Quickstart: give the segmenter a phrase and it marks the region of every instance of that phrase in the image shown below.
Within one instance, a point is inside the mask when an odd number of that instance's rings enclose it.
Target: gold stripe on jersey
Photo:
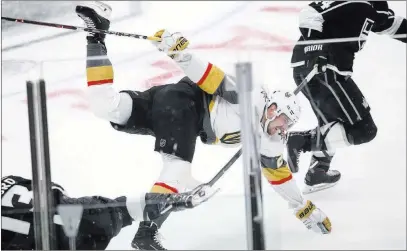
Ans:
[[[154,184],[150,191],[152,193],[178,193],[178,191],[177,189],[170,186],[164,183],[158,182]]]
[[[273,168],[263,167],[262,170],[263,174],[272,185],[280,185],[292,179],[292,175],[290,170],[287,165],[287,164],[284,165],[278,168]]]
[[[201,78],[197,83],[200,88],[204,91],[209,94],[214,94],[218,88],[221,84],[225,76],[224,72],[219,68],[217,66],[213,65],[209,62],[206,70],[204,74]]]
[[[213,97],[209,104],[209,107],[208,108],[210,113],[212,111],[215,104],[215,101],[216,97]]]
[[[110,83],[114,83],[113,82],[114,75],[112,66],[99,66],[95,67],[90,67],[86,69],[87,71],[87,78],[88,86],[95,85]]]

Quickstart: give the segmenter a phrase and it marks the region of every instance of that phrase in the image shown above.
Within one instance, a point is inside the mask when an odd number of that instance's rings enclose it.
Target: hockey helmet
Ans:
[[[280,90],[276,90],[270,91],[267,86],[262,85],[260,90],[261,96],[257,102],[256,109],[259,116],[263,132],[270,134],[270,128],[277,128],[281,130],[285,130],[288,129],[298,122],[301,114],[301,108],[298,100],[296,96],[290,91]]]

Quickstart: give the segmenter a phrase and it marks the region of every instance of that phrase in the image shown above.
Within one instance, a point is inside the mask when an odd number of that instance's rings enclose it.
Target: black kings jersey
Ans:
[[[310,29],[319,31],[323,36],[317,39],[349,39],[352,41],[329,43],[328,64],[336,70],[339,74],[346,75],[351,75],[355,53],[363,49],[367,37],[370,31],[379,33],[390,29],[394,22],[394,13],[389,9],[386,1],[380,1],[378,4],[367,1],[314,1],[301,11],[299,28],[302,29],[302,35],[298,41],[312,40],[316,40],[315,38],[307,37],[306,31]],[[297,45],[294,48],[291,62],[293,67],[304,65],[305,60],[305,56],[304,52],[306,45]]]
[[[35,247],[33,220],[33,197],[32,184],[30,180],[17,176],[7,176],[2,178],[1,187],[1,202],[2,228],[1,233],[2,249],[34,249]],[[54,199],[55,204],[63,194],[63,188],[56,184],[52,184]],[[55,230],[58,231],[63,231],[61,226],[59,224]]]

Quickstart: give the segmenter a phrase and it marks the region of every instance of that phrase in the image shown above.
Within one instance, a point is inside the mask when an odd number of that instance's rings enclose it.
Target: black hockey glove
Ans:
[[[326,47],[328,46],[325,44],[311,44],[313,45],[309,45],[304,48],[305,56],[305,66],[311,70],[316,66],[318,70],[317,74],[321,73],[325,73],[328,61],[328,55]]]

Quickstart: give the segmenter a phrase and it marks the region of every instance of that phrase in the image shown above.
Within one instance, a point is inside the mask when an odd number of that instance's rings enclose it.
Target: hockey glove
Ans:
[[[220,188],[216,189],[215,189],[208,185],[204,184],[202,184],[196,188],[191,192],[192,194],[192,196],[190,200],[190,205],[193,207],[195,207],[205,202],[215,195],[216,193],[220,191]]]
[[[324,234],[329,234],[331,231],[331,223],[328,217],[318,208],[310,201],[308,200],[303,204],[296,208],[294,211],[297,218],[302,221],[307,228],[314,231],[314,232]]]
[[[325,73],[328,61],[327,48],[326,50],[327,45],[321,44],[318,44],[314,45],[309,45],[304,48],[306,59],[305,66],[311,70],[316,67],[317,67],[318,71],[317,74],[321,73]]]
[[[181,61],[183,57],[182,52],[183,51],[188,47],[189,43],[189,41],[180,33],[175,33],[171,34],[169,31],[165,30],[161,30],[157,32],[153,35],[156,37],[162,38],[161,42],[153,41],[153,45],[157,47],[159,51],[165,52],[168,56],[176,61]]]
[[[189,192],[176,194],[169,194],[167,200],[167,204],[165,208],[161,212],[162,215],[169,211],[180,211],[193,208],[205,202],[217,193],[221,189],[214,189],[206,184],[202,184],[193,190]]]

